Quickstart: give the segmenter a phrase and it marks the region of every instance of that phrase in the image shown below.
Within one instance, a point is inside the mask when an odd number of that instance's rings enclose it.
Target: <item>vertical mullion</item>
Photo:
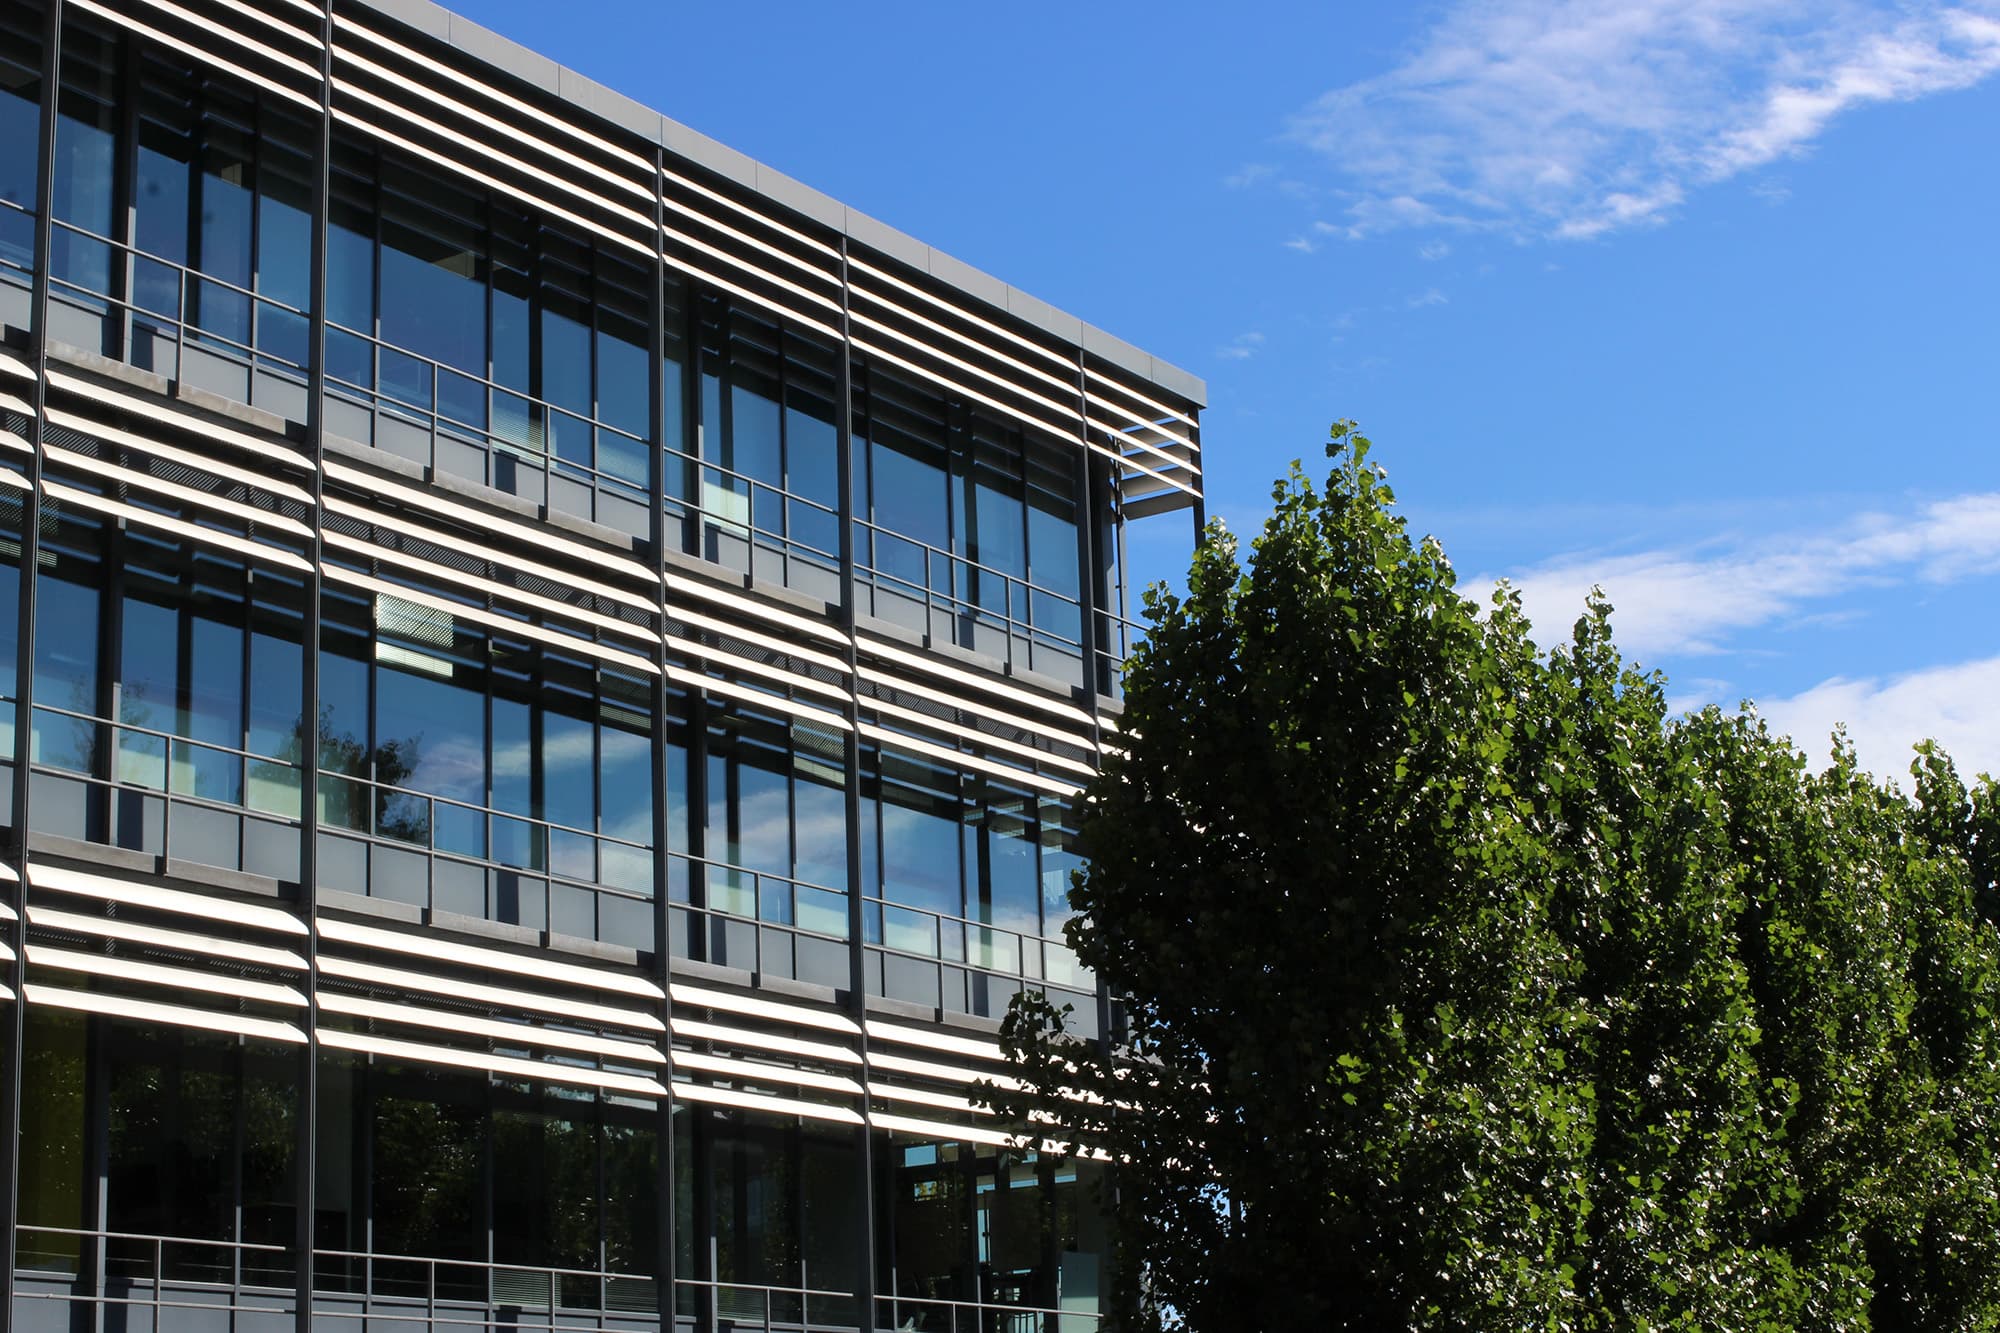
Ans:
[[[655,648],[650,761],[652,766],[654,970],[661,992],[662,1041],[672,1070],[672,958],[670,832],[668,716],[670,702],[665,635],[667,546],[666,485],[668,423],[665,419],[666,286],[670,274],[664,258],[664,149],[655,148],[652,189],[654,270],[648,324],[651,517],[658,641]],[[656,1276],[656,1304],[661,1327],[669,1327],[676,1321],[675,1277],[676,1225],[672,1079],[668,1075],[669,1095],[658,1102],[655,1182],[656,1250],[653,1260]]]
[[[134,339],[134,316],[138,117],[141,52],[137,41],[129,38],[118,43],[117,80],[123,102],[117,113],[114,145],[113,220],[112,239],[116,242],[112,278],[116,323],[110,327],[108,352],[114,359],[130,361]]]
[[[1093,492],[1093,464],[1089,444],[1087,373],[1084,352],[1079,348],[1077,364],[1078,411],[1083,423],[1079,429],[1076,471],[1079,500],[1078,538],[1080,622],[1086,701],[1091,719],[1091,740],[1095,751],[1101,755],[1102,732],[1099,703],[1109,680],[1098,673],[1109,666],[1108,661],[1100,665],[1097,612],[1097,509]],[[1101,978],[1094,975],[1100,1051],[1109,1052],[1109,990]],[[1107,474],[1107,502],[1110,488],[1116,485],[1115,468]]]
[[[866,1015],[867,1001],[864,886],[862,880],[857,615],[857,598],[854,537],[855,499],[853,483],[853,379],[848,238],[840,238],[841,340],[837,369],[836,446],[840,573],[840,624],[843,635],[847,694],[843,764],[849,940],[849,1002],[859,1030],[856,1040],[863,1063],[862,1125],[857,1128],[860,1217],[855,1289],[857,1326],[863,1330],[878,1327],[874,1307],[875,1265],[872,1141],[868,1120]]]
[[[311,1333],[315,1282],[314,1254],[317,1206],[318,1074],[319,1057],[317,991],[319,976],[317,906],[319,658],[321,642],[325,418],[327,405],[326,367],[333,53],[335,42],[332,0],[323,0],[320,16],[321,62],[311,195],[307,408],[307,446],[311,456],[310,570],[305,580],[301,627],[300,845],[297,904],[307,930],[303,942],[307,1002],[302,1017],[306,1039],[300,1051],[301,1074],[294,1114],[293,1192],[295,1207],[295,1325],[298,1333]]]
[[[30,323],[33,370],[27,483],[21,494],[15,736],[10,855],[15,876],[11,897],[15,923],[9,972],[11,1039],[8,1046],[5,1095],[8,1138],[0,1155],[5,1252],[0,1258],[0,1322],[10,1323],[15,1300],[25,1023],[29,801],[36,618],[43,446],[47,412],[48,318],[54,184],[54,166],[63,0],[45,0],[37,154],[38,171]]]

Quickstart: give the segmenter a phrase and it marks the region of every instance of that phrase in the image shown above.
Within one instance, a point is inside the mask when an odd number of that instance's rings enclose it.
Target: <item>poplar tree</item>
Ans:
[[[1468,600],[1437,541],[1412,539],[1366,438],[1347,421],[1332,429],[1330,476],[1316,488],[1295,464],[1248,555],[1216,524],[1196,549],[1184,596],[1149,590],[1147,635],[1128,663],[1120,738],[1087,794],[1068,942],[1119,998],[1117,1041],[1101,1047],[1068,1040],[1062,1015],[1032,993],[1016,1003],[1004,1029],[1023,1086],[987,1093],[997,1107],[1111,1160],[1116,1326],[1128,1329],[1979,1329],[2000,1326],[2000,935],[2000,802],[1990,779],[1967,786],[1935,748],[1919,746],[1908,790],[1870,778],[1843,740],[1822,772],[1749,709],[1672,715],[1661,676],[1638,671],[1615,649],[1609,604],[1593,595],[1564,645],[1539,650],[1514,592]]]

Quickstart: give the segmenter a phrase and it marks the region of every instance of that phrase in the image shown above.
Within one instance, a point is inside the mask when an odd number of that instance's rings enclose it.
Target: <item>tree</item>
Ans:
[[[1869,779],[1845,745],[1822,774],[1750,711],[1670,717],[1662,679],[1626,665],[1612,642],[1609,605],[1593,596],[1566,646],[1538,651],[1515,595],[1503,589],[1485,609],[1462,597],[1441,547],[1410,538],[1367,441],[1346,421],[1333,428],[1331,476],[1316,490],[1295,465],[1246,564],[1219,525],[1199,545],[1184,597],[1148,592],[1149,633],[1127,666],[1123,741],[1088,792],[1069,943],[1123,1000],[1124,1042],[1111,1054],[1063,1038],[1061,1015],[1030,995],[1005,1027],[1026,1090],[988,1094],[1003,1111],[1055,1118],[1082,1148],[1112,1156],[1120,1326],[1258,1329],[1982,1328],[2000,1324],[2000,1169],[1991,1146],[2000,1100],[2000,949],[1992,921],[2000,818],[1991,781],[1967,788],[1935,750],[1920,752],[1912,795]]]

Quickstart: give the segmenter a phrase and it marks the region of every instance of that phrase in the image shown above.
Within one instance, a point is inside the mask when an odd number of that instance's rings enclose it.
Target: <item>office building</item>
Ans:
[[[1080,787],[1117,731],[1126,524],[1200,506],[1199,380],[422,0],[0,0],[0,707],[0,1039],[10,1146],[0,1173],[13,1258],[1,1307],[18,1330],[555,1328],[1094,1329],[1107,1273],[1096,1160],[1065,1156],[975,1105],[1011,995],[1043,988],[1103,1041],[1115,1010],[1062,944]]]

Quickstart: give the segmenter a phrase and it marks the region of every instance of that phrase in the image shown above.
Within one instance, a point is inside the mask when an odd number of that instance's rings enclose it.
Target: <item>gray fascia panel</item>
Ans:
[[[921,272],[928,272],[931,252],[929,247],[900,231],[870,216],[848,207],[846,214],[846,233],[852,239]]]
[[[847,215],[845,207],[828,195],[759,162],[756,166],[756,188],[762,195],[807,218],[838,231],[845,230]]]
[[[757,193],[777,207],[845,232],[853,240],[950,284],[973,299],[1000,308],[1029,325],[1078,346],[1197,405],[1205,405],[1205,384],[1197,377],[1150,356],[1039,299],[1011,287],[911,237],[733,149],[428,0],[360,0],[368,8],[448,44],[473,59],[541,89],[591,115],[665,147],[670,152]]]
[[[1005,308],[1008,288],[1004,282],[966,263],[932,248],[929,252],[929,271],[933,277],[979,300],[998,308]]]
[[[456,14],[448,14],[450,45],[487,65],[497,68],[551,94],[560,96],[559,66],[553,60],[518,45]]]
[[[1150,377],[1155,384],[1183,398],[1199,407],[1206,407],[1206,385],[1202,379],[1172,364],[1153,357]]]
[[[1082,332],[1082,346],[1087,353],[1122,369],[1148,379],[1153,377],[1153,357],[1141,349],[1098,328],[1086,325]]]
[[[1013,316],[1054,335],[1072,346],[1081,346],[1084,326],[1082,321],[1035,297],[1009,286],[1004,308]]]
[[[759,164],[752,158],[670,118],[662,117],[660,141],[668,151],[750,191],[757,191]]]

